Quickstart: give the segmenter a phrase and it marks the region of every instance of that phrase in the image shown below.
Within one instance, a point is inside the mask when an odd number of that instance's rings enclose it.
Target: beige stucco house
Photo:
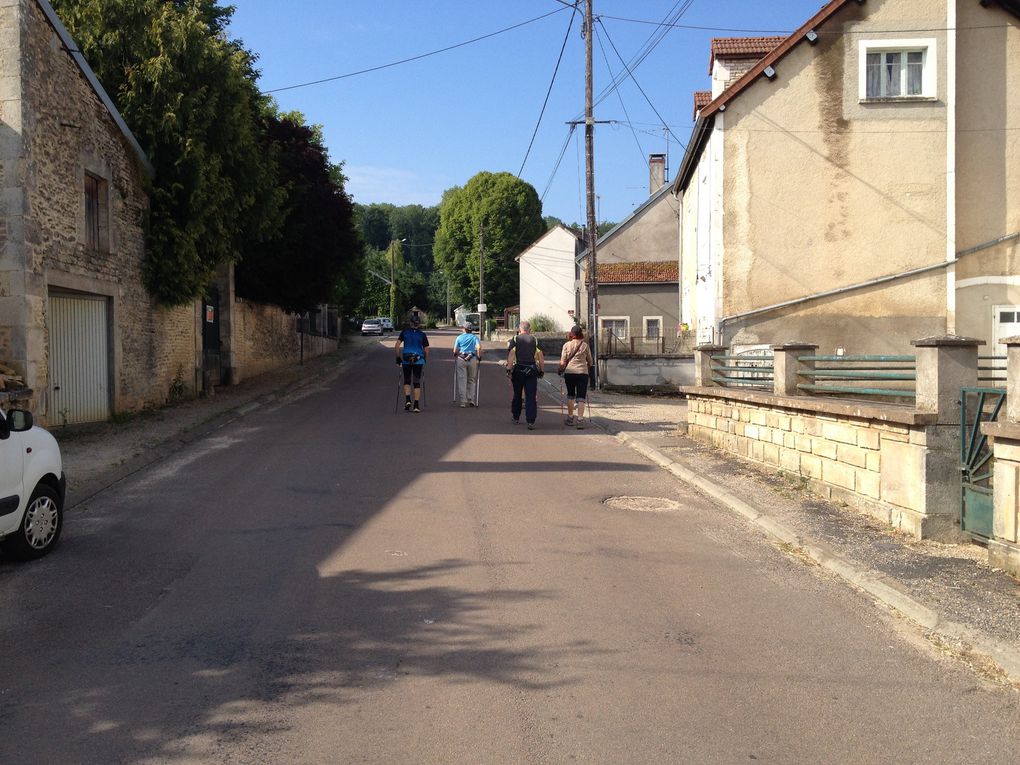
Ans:
[[[713,55],[711,94],[697,97],[697,119],[685,158],[672,188],[680,207],[682,320],[692,325],[699,341],[748,346],[795,340],[817,343],[823,352],[904,352],[912,339],[951,332],[980,338],[991,344],[1020,330],[1020,2],[1012,0],[832,0],[788,38],[771,41],[769,52],[737,65]]]

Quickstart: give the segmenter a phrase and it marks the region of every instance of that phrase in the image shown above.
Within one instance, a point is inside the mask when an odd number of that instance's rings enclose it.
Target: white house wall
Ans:
[[[530,320],[539,315],[547,316],[554,321],[558,330],[567,331],[575,320],[570,312],[575,310],[575,264],[576,238],[565,229],[557,227],[546,234],[524,252],[519,260],[521,320]]]

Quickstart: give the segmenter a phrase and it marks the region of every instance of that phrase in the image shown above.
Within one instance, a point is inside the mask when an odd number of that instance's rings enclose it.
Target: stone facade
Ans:
[[[932,478],[944,470],[957,471],[954,437],[959,426],[934,425],[934,418],[904,407],[858,407],[853,415],[846,404],[816,400],[800,405],[795,400],[750,392],[722,392],[710,396],[703,388],[696,394],[689,388],[688,432],[692,438],[777,470],[806,479],[823,496],[860,507],[894,527],[917,537],[955,537],[957,496]]]
[[[19,0],[0,7],[0,32],[4,39],[2,68],[0,165],[3,169],[2,222],[3,254],[0,263],[0,355],[22,372],[36,395],[33,407],[43,422],[55,421],[50,363],[52,325],[48,311],[50,295],[62,293],[95,296],[105,300],[109,329],[96,350],[108,358],[110,411],[127,411],[163,403],[180,369],[190,384],[200,346],[196,307],[163,308],[154,303],[141,284],[148,202],[144,188],[146,160],[85,64],[68,50],[76,48],[43,0]],[[86,247],[86,176],[99,184],[98,247]]]

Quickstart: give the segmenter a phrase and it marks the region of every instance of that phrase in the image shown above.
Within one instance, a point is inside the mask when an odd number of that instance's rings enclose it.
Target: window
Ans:
[[[86,248],[90,251],[109,251],[108,196],[108,183],[101,178],[90,173],[86,173],[84,179],[85,209],[84,241]]]
[[[862,101],[933,99],[937,97],[937,68],[935,40],[930,39],[916,40],[873,40],[860,42],[860,92]]]
[[[662,317],[644,317],[644,337],[651,339],[659,339],[662,335]]]
[[[615,338],[622,339],[627,339],[629,335],[628,327],[629,319],[625,317],[600,317],[600,326],[604,337],[608,337],[611,333]]]

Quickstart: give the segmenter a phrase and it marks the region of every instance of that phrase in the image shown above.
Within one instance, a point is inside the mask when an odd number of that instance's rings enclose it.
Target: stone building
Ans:
[[[192,389],[200,338],[197,306],[163,309],[150,298],[141,282],[148,200],[144,188],[149,162],[47,0],[14,0],[0,6],[0,187],[0,358],[19,371],[35,393],[32,406],[40,420],[51,424],[103,420],[113,413],[164,403],[175,380]]]

